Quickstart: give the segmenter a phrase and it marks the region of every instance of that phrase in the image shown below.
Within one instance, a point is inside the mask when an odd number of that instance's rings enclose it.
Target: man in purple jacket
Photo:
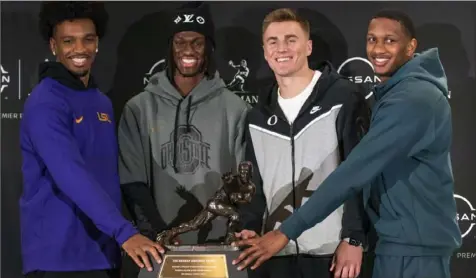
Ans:
[[[102,4],[89,2],[47,2],[42,5],[40,16],[41,31],[57,61],[40,65],[40,80],[25,103],[21,125],[20,141],[23,160],[23,194],[20,201],[23,271],[26,277],[37,278],[71,277],[106,278],[119,277],[121,246],[139,266],[152,270],[147,254],[149,253],[160,263],[159,252],[163,253],[162,247],[143,236],[121,215],[121,195],[118,173],[118,150],[111,101],[98,90],[90,73],[91,66],[98,51],[98,41],[104,34],[108,16]]]

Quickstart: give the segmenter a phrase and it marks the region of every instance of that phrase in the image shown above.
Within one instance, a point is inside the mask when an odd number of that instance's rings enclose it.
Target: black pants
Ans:
[[[332,261],[332,256],[324,257],[318,256],[301,255],[299,256],[288,256],[274,257],[264,263],[257,270],[248,270],[248,274],[249,278],[334,278],[334,273],[329,271]],[[359,278],[372,278],[373,258],[372,254],[368,254],[364,253],[363,260],[360,273]]]
[[[63,272],[41,271],[37,271],[31,272],[25,275],[25,278],[120,278],[120,270],[97,270],[95,271],[81,271]]]

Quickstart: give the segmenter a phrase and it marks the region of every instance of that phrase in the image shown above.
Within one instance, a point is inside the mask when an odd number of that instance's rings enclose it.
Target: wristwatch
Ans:
[[[342,239],[350,244],[350,245],[358,247],[363,247],[363,243],[360,241],[356,239],[350,238],[344,238]]]

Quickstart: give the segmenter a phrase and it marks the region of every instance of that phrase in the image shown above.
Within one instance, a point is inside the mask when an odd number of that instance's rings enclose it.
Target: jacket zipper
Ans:
[[[296,207],[295,189],[294,191],[295,185],[295,146],[293,130],[293,123],[291,123],[290,126],[290,133],[291,151],[291,155],[292,173],[292,178],[293,196],[293,208],[295,211]]]
[[[295,182],[295,147],[294,136],[293,123],[291,123],[290,126],[290,133],[291,151],[291,155],[292,175],[292,181],[293,207],[293,214],[296,210],[296,201]],[[297,238],[295,242],[296,248],[296,255],[299,255],[299,248],[297,240]]]

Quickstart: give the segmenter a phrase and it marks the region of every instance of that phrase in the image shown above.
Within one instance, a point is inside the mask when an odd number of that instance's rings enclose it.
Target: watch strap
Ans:
[[[344,238],[342,239],[351,245],[354,246],[358,246],[363,247],[363,243],[360,241],[352,238],[346,237],[348,238]]]

